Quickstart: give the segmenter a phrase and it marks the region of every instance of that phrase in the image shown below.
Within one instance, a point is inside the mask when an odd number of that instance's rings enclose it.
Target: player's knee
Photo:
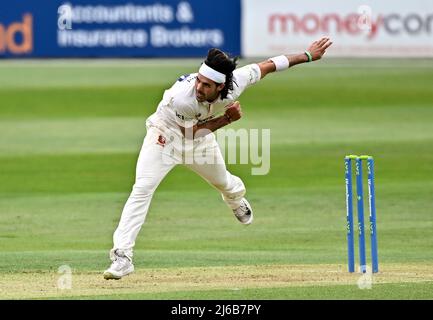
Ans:
[[[143,179],[138,179],[140,180],[137,180],[133,187],[133,192],[135,195],[144,196],[151,196],[154,192],[157,186],[157,184],[147,180]]]
[[[223,191],[228,188],[228,180],[226,179],[220,179],[222,180],[215,181],[212,183],[215,188],[219,190]]]

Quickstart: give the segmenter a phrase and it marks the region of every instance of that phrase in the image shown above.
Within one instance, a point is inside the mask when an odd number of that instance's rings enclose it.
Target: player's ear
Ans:
[[[225,83],[222,83],[218,85],[217,88],[218,92],[222,91],[224,89],[225,85]]]

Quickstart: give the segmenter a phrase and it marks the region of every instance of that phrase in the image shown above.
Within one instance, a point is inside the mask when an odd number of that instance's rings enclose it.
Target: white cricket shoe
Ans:
[[[122,250],[110,250],[110,259],[113,261],[110,267],[103,273],[104,279],[109,280],[111,279],[118,280],[134,271],[134,266],[132,263],[132,259],[126,255]]]
[[[236,209],[233,210],[235,217],[243,224],[248,225],[252,223],[253,221],[253,212],[251,206],[248,201],[244,198],[241,201],[241,206]]]

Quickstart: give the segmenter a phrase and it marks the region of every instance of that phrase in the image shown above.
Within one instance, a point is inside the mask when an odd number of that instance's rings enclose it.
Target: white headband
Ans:
[[[204,63],[203,63],[200,68],[199,71],[200,74],[213,81],[220,84],[221,83],[225,83],[226,79],[226,75],[215,70],[211,68]]]

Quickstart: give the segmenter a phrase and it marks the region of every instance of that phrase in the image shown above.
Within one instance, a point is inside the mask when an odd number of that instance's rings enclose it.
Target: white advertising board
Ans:
[[[310,43],[323,36],[330,36],[334,43],[327,55],[331,56],[366,57],[433,57],[433,0],[368,0],[364,1],[354,0],[311,0],[305,1],[283,0],[243,0],[242,7],[243,11],[242,22],[242,53],[246,57],[268,56],[305,50]]]

